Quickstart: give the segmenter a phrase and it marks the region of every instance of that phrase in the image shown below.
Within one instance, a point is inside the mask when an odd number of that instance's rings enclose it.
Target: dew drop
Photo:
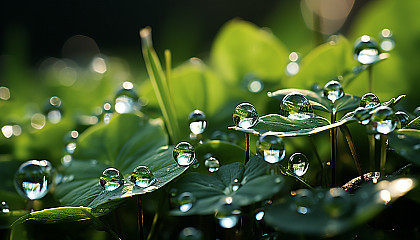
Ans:
[[[351,200],[348,193],[344,190],[341,188],[331,188],[327,193],[325,196],[323,204],[324,209],[331,217],[335,218],[343,216],[347,214],[351,211],[352,207]]]
[[[312,207],[316,204],[317,200],[317,199],[311,191],[307,189],[300,189],[298,190],[297,190],[293,198],[295,202],[296,211],[301,214],[305,215],[311,212],[312,211]]]
[[[354,55],[356,60],[362,64],[372,64],[378,61],[380,52],[379,49],[377,42],[372,38],[370,36],[364,35],[363,36],[356,40],[354,47]]]
[[[391,30],[387,29],[383,29],[380,34],[380,46],[383,51],[390,51],[394,49],[395,45],[395,41],[392,34]]]
[[[358,107],[354,112],[354,118],[355,116],[362,125],[366,125],[369,124],[371,115],[369,114],[370,110],[366,108],[362,107]]]
[[[195,154],[193,146],[190,143],[186,142],[179,142],[175,147],[173,151],[173,157],[180,167],[181,166],[188,166],[192,164],[194,162],[195,158]]]
[[[130,177],[130,181],[136,185],[138,187],[144,188],[148,187],[156,182],[156,179],[153,174],[151,170],[146,166],[137,166],[133,171]]]
[[[54,170],[50,162],[46,160],[31,160],[21,164],[19,168],[15,174],[14,180],[15,187],[18,193],[22,196],[28,199],[33,200],[40,199],[45,196],[50,188],[53,181],[53,174]]]
[[[281,114],[291,119],[295,119],[300,120],[311,118],[313,115],[313,110],[311,105],[309,101],[303,94],[296,92],[292,92],[283,97],[282,101],[280,105],[281,109]]]
[[[371,93],[365,93],[361,98],[359,106],[361,107],[368,108],[368,109],[376,107],[380,105],[380,101],[378,97],[375,94]]]
[[[239,216],[241,213],[241,209],[231,202],[221,205],[217,211],[216,210],[215,216],[219,221],[219,225],[224,228],[228,229],[232,228],[236,226],[239,220]]]
[[[207,127],[207,123],[205,114],[202,111],[198,110],[194,110],[194,111],[190,113],[188,117],[189,123],[189,127],[192,133],[197,135],[198,134],[202,134],[206,128]]]
[[[192,193],[188,192],[183,192],[177,197],[177,201],[176,202],[178,207],[180,211],[185,213],[191,209],[196,200],[195,196]]]
[[[324,87],[323,91],[324,97],[325,97],[331,101],[333,103],[344,96],[344,93],[343,88],[340,82],[333,80],[331,81],[329,81]]]
[[[0,204],[0,213],[6,214],[10,212],[10,209],[8,205],[5,201],[2,201]]]
[[[126,82],[124,83],[123,84],[123,88],[120,89],[116,94],[114,104],[115,111],[119,113],[127,113],[134,112],[140,109],[139,98],[137,94],[134,90],[133,88],[133,84],[130,82]]]
[[[397,122],[395,115],[392,109],[388,107],[384,106],[379,106],[381,107],[376,108],[373,113],[371,118],[371,122],[373,129],[374,130],[379,133],[383,134],[387,134],[391,132],[396,128]]]
[[[178,240],[199,240],[203,239],[203,233],[199,230],[193,227],[186,227],[179,233]]]
[[[236,126],[244,129],[248,129],[253,127],[253,126],[257,124],[259,116],[255,108],[252,104],[248,103],[242,103],[238,105],[237,105],[234,111],[233,116],[233,121]]]
[[[410,122],[410,118],[408,114],[402,111],[397,111],[395,114],[395,116],[397,120],[397,128],[399,128],[400,129],[405,127]]]
[[[105,124],[108,124],[112,118],[113,112],[114,111],[111,103],[110,102],[106,102],[101,106],[103,107],[99,110],[98,117],[99,121],[101,121]]]
[[[264,83],[256,76],[253,74],[249,73],[245,75],[243,79],[243,84],[246,89],[250,92],[253,93],[257,93],[262,91],[264,87]]]
[[[299,177],[304,175],[307,171],[309,166],[309,162],[305,155],[301,153],[294,153],[289,159],[288,166],[288,170],[293,172]]]
[[[231,185],[230,187],[232,192],[235,192],[240,188],[241,184],[239,180],[238,179],[234,179],[234,181]]]
[[[278,162],[285,158],[285,147],[282,138],[270,132],[261,135],[261,136],[257,142],[257,152],[263,157],[266,162],[273,164]]]
[[[79,135],[78,131],[74,130],[65,135],[64,139],[65,147],[65,153],[72,154],[73,154],[76,148],[76,143]]]
[[[100,178],[100,183],[103,188],[107,191],[112,191],[119,188],[119,187],[123,185],[124,181],[122,176],[120,174],[119,170],[118,170],[114,168],[108,168],[104,170]]]
[[[265,212],[263,211],[258,211],[260,212],[256,213],[255,218],[257,221],[261,221],[263,218],[265,214]]]
[[[208,157],[205,161],[205,165],[207,168],[209,172],[217,172],[220,166],[220,163],[219,162],[215,157],[212,156]]]
[[[44,108],[44,113],[46,116],[47,120],[53,124],[56,124],[60,122],[62,118],[62,102],[60,98],[56,96],[54,96],[49,99]]]

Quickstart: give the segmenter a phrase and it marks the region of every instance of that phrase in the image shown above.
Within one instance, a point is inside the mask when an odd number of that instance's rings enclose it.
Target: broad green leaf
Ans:
[[[178,209],[172,210],[171,214],[178,215],[206,215],[215,213],[221,206],[225,204],[228,197],[232,204],[240,206],[245,206],[267,199],[285,187],[285,179],[280,175],[265,175],[268,170],[268,164],[262,158],[255,156],[245,165],[241,163],[234,163],[221,166],[215,175],[211,175],[196,173],[190,173],[185,175],[176,182],[177,193],[190,192],[197,199],[190,210],[186,212],[182,212]],[[236,191],[233,185],[240,183],[239,187]]]
[[[418,117],[414,119],[409,123],[407,125],[405,128],[406,129],[413,129],[420,130],[420,117]]]
[[[406,128],[404,129],[400,129],[391,133],[388,135],[389,141],[390,146],[399,154],[405,158],[409,161],[415,163],[416,165],[420,165],[420,129],[410,129]],[[413,121],[410,123],[413,123],[414,119]]]
[[[234,20],[226,24],[222,29],[216,38],[211,51],[211,64],[217,72],[221,74],[226,81],[233,85],[238,85],[245,75],[251,73],[266,81],[272,82],[277,81],[283,76],[287,61],[288,51],[283,45],[275,36],[268,32],[259,28],[252,24],[244,21]]]
[[[311,104],[314,109],[319,110],[330,113],[333,112],[334,107],[336,112],[352,110],[358,107],[360,102],[360,98],[349,94],[345,94],[342,98],[338,99],[334,104],[330,101],[324,97],[322,92],[316,92],[308,90],[297,89],[291,88],[293,89],[283,89],[273,92],[268,92],[268,96],[282,101],[283,97],[292,92],[297,92],[302,94],[309,100]]]
[[[362,224],[373,218],[383,210],[387,206],[412,189],[417,185],[417,180],[413,178],[398,178],[394,179],[387,179],[380,181],[376,184],[370,182],[356,190],[354,194],[348,194],[345,201],[342,199],[337,199],[333,203],[329,203],[324,197],[335,190],[312,190],[313,198],[308,199],[307,203],[302,206],[307,209],[299,209],[302,205],[297,205],[295,197],[291,197],[284,201],[274,204],[266,209],[264,217],[264,221],[278,231],[283,231],[298,234],[310,235],[326,237],[331,237],[337,235]]]
[[[229,129],[250,133],[257,135],[261,135],[267,132],[275,132],[278,136],[283,137],[302,136],[311,135],[340,126],[349,122],[354,121],[354,119],[348,118],[336,122],[332,124],[326,119],[322,117],[313,115],[315,116],[302,120],[292,119],[276,114],[271,114],[260,117],[259,121],[253,128],[249,129],[244,129],[237,127],[229,127]]]
[[[55,189],[55,195],[65,206],[81,206],[93,208],[100,206],[114,199],[120,199],[153,191],[158,189],[169,182],[187,169],[177,165],[172,156],[172,147],[163,146],[168,142],[160,121],[150,121],[132,114],[123,114],[113,118],[109,124],[105,125],[98,125],[91,128],[80,136],[74,158],[69,166],[62,172],[63,180]],[[129,177],[135,167],[141,165],[149,167],[157,180],[157,182],[149,187],[145,188],[137,188],[129,179]],[[119,170],[120,174],[124,176],[124,185],[113,191],[105,191],[99,182],[99,178],[104,170],[109,167],[113,167]],[[115,204],[120,203],[115,200]]]

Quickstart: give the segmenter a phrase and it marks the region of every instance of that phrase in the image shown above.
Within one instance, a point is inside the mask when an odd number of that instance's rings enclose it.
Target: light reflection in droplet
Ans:
[[[123,88],[129,90],[134,88],[132,87],[134,87],[132,83],[128,81],[127,81],[123,83]]]
[[[228,204],[231,204],[233,202],[233,198],[231,197],[226,197],[225,201],[227,205]]]
[[[265,214],[265,212],[263,211],[258,212],[255,216],[255,219],[258,221],[262,220]]]
[[[93,71],[94,71],[101,74],[105,73],[107,70],[107,68],[106,63],[104,59],[100,57],[95,57],[92,62],[92,64],[91,66]]]
[[[391,201],[391,193],[387,190],[381,190],[379,194],[380,197],[385,203],[386,204]]]
[[[0,99],[5,100],[9,100],[10,98],[10,92],[8,88],[3,86],[1,87],[0,88]]]

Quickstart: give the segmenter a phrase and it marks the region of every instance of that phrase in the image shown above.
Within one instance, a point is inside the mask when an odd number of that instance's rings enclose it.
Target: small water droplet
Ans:
[[[234,179],[234,181],[231,185],[231,187],[230,187],[232,192],[235,192],[240,188],[241,184],[239,180],[238,179]]]
[[[62,102],[60,98],[56,96],[54,96],[49,99],[44,108],[44,113],[46,116],[48,121],[54,124],[56,124],[61,121],[62,117]]]
[[[218,210],[216,211],[215,216],[219,221],[219,225],[224,228],[228,229],[232,228],[236,226],[239,220],[239,216],[241,212],[240,208],[231,202],[232,203],[227,203],[220,206]]]
[[[201,231],[193,227],[188,227],[186,228],[185,228],[179,233],[178,240],[199,240],[203,239],[203,235]]]
[[[248,103],[242,103],[238,105],[237,105],[234,111],[233,116],[233,121],[236,126],[244,129],[248,129],[253,127],[253,126],[257,124],[259,116],[255,108],[252,104]]]
[[[118,170],[114,168],[108,168],[104,170],[100,178],[100,183],[103,188],[107,191],[112,191],[116,189],[117,189],[124,184],[124,182],[123,178],[120,174],[119,170]]]
[[[202,111],[198,110],[194,110],[194,111],[190,113],[188,117],[189,123],[189,127],[192,133],[197,135],[198,134],[202,134],[206,128],[207,127],[207,123],[205,114]]]
[[[122,85],[124,86],[116,93],[114,104],[115,111],[119,113],[127,113],[134,112],[141,109],[140,108],[141,104],[139,104],[139,98],[137,94],[134,90],[133,88],[133,84],[130,82],[126,82]]]
[[[257,221],[261,221],[263,218],[265,214],[265,212],[263,211],[258,211],[260,212],[256,213],[255,218]]]
[[[53,172],[54,170],[50,162],[46,160],[30,160],[20,165],[20,166],[15,175],[14,179],[15,187],[18,193],[22,196],[31,200],[40,199],[45,196],[50,188],[53,181]]]
[[[365,93],[361,98],[359,106],[361,107],[368,108],[372,108],[376,107],[380,105],[380,101],[378,97],[375,94],[371,93]]]
[[[324,97],[325,97],[331,101],[333,103],[344,96],[344,91],[342,86],[340,82],[333,80],[331,81],[329,81],[324,87],[323,91]]]
[[[395,115],[392,109],[388,107],[384,106],[379,106],[381,107],[376,108],[373,113],[371,118],[371,122],[373,129],[374,130],[379,133],[383,134],[387,134],[391,132],[396,128],[397,122]]]
[[[354,118],[355,116],[362,125],[366,125],[369,124],[371,115],[370,114],[370,110],[366,108],[362,107],[358,107],[354,112]]]
[[[0,204],[0,213],[6,214],[10,212],[10,209],[8,205],[5,201],[2,201]]]
[[[282,101],[280,105],[281,114],[286,117],[293,119],[301,120],[311,118],[313,115],[313,110],[311,105],[309,101],[303,94],[296,92],[292,92],[283,97]]]
[[[331,217],[335,218],[343,216],[347,214],[351,211],[352,207],[352,205],[351,200],[348,193],[341,188],[331,188],[327,193],[324,198],[324,202],[323,205],[324,209]]]
[[[380,46],[383,51],[390,51],[394,49],[395,45],[395,41],[392,34],[391,30],[387,29],[383,29],[380,34]]]
[[[193,206],[196,200],[195,196],[193,194],[189,192],[183,192],[177,197],[177,201],[176,202],[178,207],[181,212],[186,212],[190,210]]]
[[[316,204],[317,200],[317,199],[311,191],[307,189],[300,189],[296,191],[294,196],[293,197],[295,203],[294,207],[296,207],[296,211],[301,214],[305,215],[311,212],[312,211],[312,207]]]
[[[208,169],[209,172],[214,172],[218,171],[219,167],[220,167],[220,163],[219,162],[215,157],[212,156],[208,157],[205,161],[205,165]]]
[[[303,176],[307,171],[309,166],[309,162],[305,155],[301,153],[295,153],[289,158],[288,167],[289,171],[290,171],[294,172],[297,176]]]
[[[364,35],[355,41],[354,49],[355,59],[362,64],[372,64],[379,60],[379,55],[380,53],[379,48],[377,43],[374,39],[369,36],[365,35]]]
[[[64,138],[65,149],[65,153],[72,154],[73,154],[76,148],[76,143],[79,135],[78,131],[74,130],[66,134]]]
[[[188,166],[192,164],[194,162],[195,158],[195,154],[193,146],[190,143],[186,142],[179,142],[175,147],[173,151],[173,156],[175,160],[178,164],[180,166]]]
[[[253,93],[257,93],[262,91],[264,87],[264,84],[258,77],[251,73],[249,73],[245,75],[243,79],[243,84],[246,89],[250,92]]]
[[[278,162],[285,158],[285,147],[282,138],[270,132],[261,135],[261,136],[257,142],[257,152],[263,157],[266,162],[273,164]]]
[[[144,188],[148,187],[156,182],[156,179],[150,169],[146,166],[137,166],[133,171],[130,177],[130,181],[139,187]]]
[[[108,124],[112,118],[113,112],[114,111],[111,103],[109,102],[105,102],[102,106],[97,112],[97,116],[99,120],[104,122],[104,124]]]
[[[395,114],[397,121],[397,128],[399,128],[400,129],[405,127],[410,122],[410,118],[408,114],[402,111],[397,111]]]

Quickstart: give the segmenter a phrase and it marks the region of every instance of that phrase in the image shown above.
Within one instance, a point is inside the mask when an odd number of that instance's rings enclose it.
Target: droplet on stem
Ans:
[[[296,175],[300,177],[304,175],[307,171],[309,166],[309,162],[305,155],[301,153],[294,153],[289,159],[288,166],[288,170],[294,172]]]
[[[313,115],[313,109],[309,101],[303,94],[296,92],[292,92],[283,97],[282,101],[280,105],[281,109],[281,114],[291,119],[295,119],[300,120],[311,118]]]
[[[285,158],[285,147],[282,138],[270,132],[261,135],[261,136],[257,142],[257,152],[263,157],[266,162],[273,164],[278,162]]]
[[[175,160],[178,164],[180,166],[188,166],[192,164],[194,162],[195,158],[195,152],[193,147],[190,143],[186,142],[179,142],[175,147],[173,151],[173,156]]]
[[[194,110],[194,111],[190,113],[188,117],[189,123],[189,127],[192,133],[197,135],[198,134],[202,134],[206,128],[207,127],[207,123],[205,114],[202,111],[198,110]]]
[[[53,181],[53,172],[54,170],[50,162],[46,160],[31,160],[21,164],[19,168],[15,174],[14,181],[17,192],[22,196],[26,198],[31,200],[35,200],[43,198],[48,192],[50,188]]]
[[[252,104],[248,103],[242,103],[238,105],[237,105],[234,111],[233,116],[233,121],[236,126],[244,129],[248,129],[251,128],[257,124],[259,116],[255,108]]]
[[[103,188],[107,191],[112,191],[116,189],[117,189],[124,184],[124,182],[123,178],[120,174],[119,170],[118,170],[114,168],[108,168],[104,170],[100,178],[100,183]]]

